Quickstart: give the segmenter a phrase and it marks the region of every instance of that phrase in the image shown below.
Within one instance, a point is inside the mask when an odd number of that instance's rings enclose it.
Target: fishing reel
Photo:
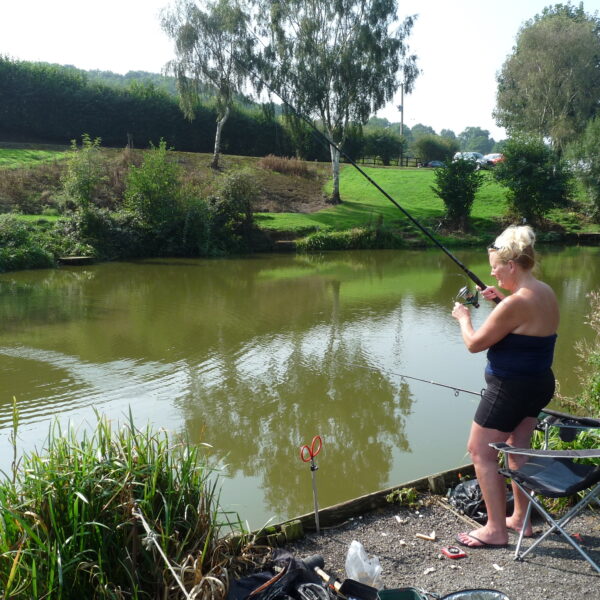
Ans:
[[[459,302],[464,305],[471,305],[475,308],[479,308],[479,300],[478,302],[479,294],[477,290],[473,291],[466,285],[460,289],[456,297]]]

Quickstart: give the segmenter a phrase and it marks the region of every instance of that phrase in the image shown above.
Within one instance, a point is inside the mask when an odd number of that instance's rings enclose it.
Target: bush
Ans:
[[[297,242],[297,250],[301,252],[308,252],[334,250],[367,249],[381,249],[400,248],[404,246],[402,238],[391,231],[379,226],[378,227],[360,228],[355,228],[345,231],[323,232],[318,232],[311,234]]]
[[[67,160],[67,168],[62,180],[64,198],[68,208],[72,206],[76,209],[85,209],[93,203],[95,194],[104,179],[102,163],[100,153],[100,138],[93,139],[86,132],[82,136],[82,144],[79,150],[76,140],[72,140],[70,154]]]
[[[434,160],[437,160],[449,163],[455,152],[460,148],[457,140],[430,134],[425,134],[417,139],[413,144],[413,150],[416,156],[424,163]]]
[[[139,221],[142,226],[147,228],[155,234],[160,234],[162,230],[169,229],[172,221],[180,216],[179,203],[180,184],[179,180],[181,172],[179,165],[170,159],[165,141],[161,139],[158,148],[151,144],[151,149],[144,154],[143,160],[140,166],[131,165],[126,180],[126,186],[124,194],[124,207],[132,213]]]
[[[254,223],[252,207],[258,195],[258,185],[252,173],[243,170],[226,175],[220,186],[217,194],[211,198],[209,204],[212,214],[212,220],[211,227],[215,244],[220,251],[246,251],[250,249],[250,241]]]
[[[476,194],[484,182],[483,176],[475,162],[469,160],[460,159],[449,162],[445,167],[436,169],[434,173],[436,186],[431,186],[432,191],[443,200],[446,208],[446,215],[450,222],[451,227],[464,231],[468,231],[468,220]]]
[[[54,257],[49,251],[45,249],[26,224],[13,215],[3,213],[0,217],[0,272],[25,269],[42,268],[47,268],[55,265]]]
[[[567,203],[572,189],[572,177],[565,164],[552,149],[541,140],[531,137],[516,137],[508,140],[504,148],[505,160],[496,165],[493,172],[496,180],[508,189],[507,200],[513,217],[524,218],[533,224],[541,224],[545,216],[550,209],[563,206]]]

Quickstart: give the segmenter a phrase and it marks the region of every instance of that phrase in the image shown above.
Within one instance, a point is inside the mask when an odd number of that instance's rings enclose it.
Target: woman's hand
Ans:
[[[460,322],[460,321],[465,319],[470,320],[470,312],[466,306],[458,302],[455,302],[454,307],[452,311],[452,316]]]
[[[503,300],[505,296],[496,289],[495,286],[489,286],[483,289],[478,288],[482,296],[485,300],[493,301],[496,298]]]

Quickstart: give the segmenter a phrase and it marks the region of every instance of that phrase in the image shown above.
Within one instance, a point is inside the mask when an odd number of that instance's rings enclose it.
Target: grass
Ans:
[[[0,598],[58,598],[66,600],[85,598],[181,598],[181,586],[189,592],[194,589],[194,598],[224,598],[227,580],[240,566],[241,547],[238,535],[235,547],[224,534],[243,530],[237,516],[220,512],[217,479],[211,468],[206,445],[191,445],[184,440],[171,439],[166,432],[135,428],[131,419],[122,427],[113,429],[107,419],[99,417],[93,433],[80,435],[72,429],[63,432],[57,424],[52,427],[43,453],[34,452],[17,459],[18,414],[13,407],[13,470],[0,481]]]
[[[314,213],[261,213],[255,216],[258,224],[265,229],[302,232],[315,231],[338,231],[373,225],[382,221],[386,226],[404,230],[412,228],[409,219],[357,170],[347,165],[342,168],[340,190],[343,201],[340,205],[330,207]],[[434,172],[428,169],[397,169],[364,167],[365,172],[416,220],[435,227],[444,216],[444,204],[430,189],[434,182]],[[473,205],[472,218],[474,223],[489,225],[505,212],[506,206],[503,189],[491,179],[490,174],[486,173],[486,184]]]
[[[0,148],[0,168],[17,168],[65,158],[66,155],[63,151],[51,150],[15,149],[11,148]]]

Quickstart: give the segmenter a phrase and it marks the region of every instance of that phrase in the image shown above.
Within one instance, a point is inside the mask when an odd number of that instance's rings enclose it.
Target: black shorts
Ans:
[[[480,426],[505,432],[513,432],[525,417],[537,417],[540,412],[552,399],[555,389],[555,380],[552,369],[545,372],[535,376],[520,378],[504,378],[486,373],[485,376],[487,387],[484,391],[475,415],[474,420]]]

